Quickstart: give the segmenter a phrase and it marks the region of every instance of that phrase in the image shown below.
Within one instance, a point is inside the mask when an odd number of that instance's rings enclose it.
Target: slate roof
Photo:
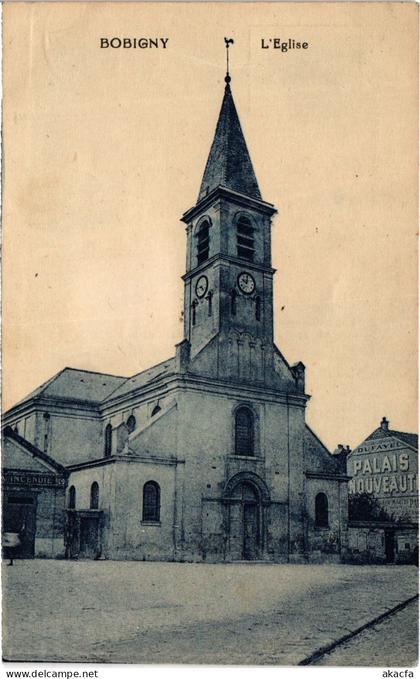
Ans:
[[[382,427],[378,427],[375,431],[370,434],[365,440],[366,441],[380,438],[391,437],[395,437],[415,448],[418,449],[418,435],[413,433],[401,432],[396,430],[384,429]]]
[[[122,396],[147,385],[163,376],[167,376],[174,372],[175,359],[174,357],[130,377],[125,377],[71,368],[65,368],[23,399],[17,405],[42,397],[46,397],[75,400],[95,404],[99,404],[111,398]]]
[[[174,372],[175,364],[175,356],[169,359],[126,379],[123,383],[118,386],[112,393],[107,396],[106,400],[116,398],[129,393],[153,382],[164,376],[166,377]]]
[[[261,199],[261,195],[234,102],[229,83],[227,83],[213,141],[205,169],[198,198],[198,202],[218,186],[224,187],[257,199]]]
[[[100,402],[104,399],[121,384],[125,382],[128,378],[119,376],[100,373],[66,367],[27,396],[16,405],[41,397],[52,397],[76,400],[87,402],[96,403]]]
[[[409,433],[396,431],[391,429],[390,434],[398,438],[403,441],[409,445],[418,449],[418,435],[416,434]]]

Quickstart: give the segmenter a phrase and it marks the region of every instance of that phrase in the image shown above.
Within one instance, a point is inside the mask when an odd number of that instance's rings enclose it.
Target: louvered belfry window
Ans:
[[[197,263],[198,265],[207,260],[209,256],[209,242],[210,244],[209,229],[210,225],[207,219],[201,223],[197,236]]]
[[[241,407],[236,411],[235,418],[235,452],[237,455],[250,456],[254,456],[254,415],[250,409],[246,407]]]
[[[238,257],[250,261],[254,261],[254,230],[250,219],[244,215],[239,217],[237,224],[237,253]]]

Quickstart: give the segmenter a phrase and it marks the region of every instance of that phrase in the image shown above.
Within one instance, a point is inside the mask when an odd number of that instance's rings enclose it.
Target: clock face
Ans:
[[[207,277],[203,275],[198,278],[195,288],[197,296],[200,298],[204,296],[207,290],[208,286],[208,281]]]
[[[251,274],[245,272],[241,272],[238,277],[238,286],[241,291],[247,294],[251,294],[255,289],[255,281]]]

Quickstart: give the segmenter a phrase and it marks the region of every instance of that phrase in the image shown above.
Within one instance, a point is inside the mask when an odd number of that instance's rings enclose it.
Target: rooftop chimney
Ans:
[[[337,448],[334,450],[333,454],[336,455],[346,455],[346,456],[350,454],[351,450],[349,445],[338,444]]]
[[[380,424],[381,429],[385,431],[388,431],[389,422],[384,415]]]

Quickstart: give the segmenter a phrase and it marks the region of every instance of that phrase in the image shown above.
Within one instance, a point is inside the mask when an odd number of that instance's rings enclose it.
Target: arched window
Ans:
[[[76,505],[76,490],[74,486],[73,485],[69,487],[68,500],[68,508],[71,509],[75,509]]]
[[[199,229],[197,235],[197,264],[200,264],[208,259],[209,255],[209,245],[210,239],[209,234],[210,222],[206,219],[200,224]]]
[[[328,499],[325,493],[321,492],[316,495],[315,501],[315,523],[317,527],[328,527],[329,524],[328,519]]]
[[[153,409],[151,413],[151,415],[152,417],[159,413],[161,410],[161,408],[159,404],[157,404]]]
[[[248,407],[240,407],[235,414],[235,454],[246,456],[254,456],[254,414]]]
[[[142,517],[143,521],[160,521],[160,487],[155,481],[149,481],[143,485],[143,510]]]
[[[97,482],[96,481],[92,483],[90,493],[90,509],[98,509],[99,507],[99,486]]]
[[[130,415],[127,420],[127,428],[129,433],[131,433],[135,430],[136,424],[136,418],[132,415]]]
[[[252,262],[254,258],[254,229],[250,220],[246,215],[241,215],[237,222],[237,256]]]
[[[111,424],[107,424],[105,428],[105,433],[104,452],[104,456],[106,457],[111,456],[112,448],[112,426]]]

